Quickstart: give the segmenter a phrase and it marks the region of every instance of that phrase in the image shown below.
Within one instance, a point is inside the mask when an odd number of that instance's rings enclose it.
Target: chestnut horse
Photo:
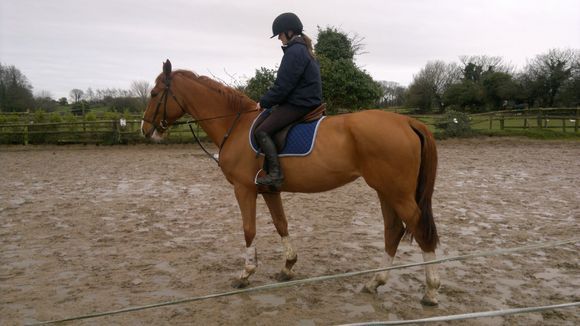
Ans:
[[[433,136],[423,123],[406,116],[375,110],[368,110],[355,113],[329,116],[320,123],[313,151],[307,157],[285,157],[280,160],[285,176],[281,191],[309,193],[322,192],[342,186],[362,176],[368,185],[377,192],[384,221],[385,266],[392,265],[398,245],[406,231],[419,243],[425,261],[434,260],[438,237],[432,213],[431,200],[434,189],[437,164],[437,153]],[[219,166],[228,182],[232,184],[241,213],[246,247],[245,267],[233,285],[237,287],[247,286],[257,264],[257,251],[254,241],[256,233],[256,204],[258,192],[254,179],[257,172],[262,166],[263,158],[257,158],[249,143],[248,133],[253,121],[257,117],[256,103],[241,93],[204,76],[199,76],[189,71],[180,70],[172,72],[168,59],[151,92],[152,97],[144,114],[141,132],[148,138],[160,140],[164,137],[169,126],[186,113],[191,115],[200,125],[220,151]],[[285,265],[277,276],[278,281],[289,280],[293,275],[292,269],[297,260],[297,255],[289,239],[288,226],[281,199],[280,193],[262,193],[285,251]],[[436,265],[426,265],[426,291],[421,303],[429,305],[437,305],[437,293],[440,283]],[[389,272],[376,273],[363,289],[374,294],[377,287],[386,283]]]

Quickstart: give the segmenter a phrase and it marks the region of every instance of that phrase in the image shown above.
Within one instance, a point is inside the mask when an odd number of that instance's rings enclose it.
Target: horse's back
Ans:
[[[354,113],[345,117],[346,121],[345,123],[350,133],[355,140],[360,150],[372,153],[377,152],[385,153],[385,151],[402,155],[406,152],[417,154],[417,149],[420,149],[420,140],[411,126],[409,117],[395,113],[376,110],[367,110]]]
[[[345,116],[348,119],[349,123],[359,124],[363,124],[369,128],[377,128],[382,130],[385,132],[389,132],[401,130],[408,130],[410,117],[401,114],[379,110],[366,110],[353,113]]]
[[[366,110],[353,113],[330,116],[321,123],[315,148],[323,152],[331,151],[335,153],[339,150],[346,155],[355,155],[358,161],[368,157],[379,157],[384,160],[388,155],[392,159],[418,158],[420,154],[421,144],[418,136],[411,126],[411,118],[395,113],[378,110]]]

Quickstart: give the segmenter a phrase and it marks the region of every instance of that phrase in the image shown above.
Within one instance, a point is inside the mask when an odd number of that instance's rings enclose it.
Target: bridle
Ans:
[[[237,113],[202,119],[191,120],[184,122],[174,122],[173,125],[179,125],[188,124],[189,127],[195,140],[202,150],[219,165],[219,159],[221,151],[240,118],[242,114],[258,111],[258,109],[256,109],[245,111],[241,111],[241,107],[240,105]],[[226,118],[236,116],[232,124],[224,135],[219,147],[218,158],[211,154],[203,145],[194,130],[192,124],[201,122]],[[144,136],[148,138],[157,130],[164,132],[169,128],[169,124],[167,120],[167,101],[169,94],[178,105],[185,115],[187,112],[183,105],[179,101],[171,89],[171,78],[166,74],[164,81],[165,87],[157,103],[154,115],[151,121],[143,117],[143,121],[150,123],[153,127]],[[158,126],[155,122],[160,110],[162,102],[163,104],[163,116]]]
[[[171,95],[180,108],[184,114],[188,112],[185,109],[178,100],[171,89],[171,78],[167,75],[164,80],[165,87],[158,101],[152,120],[148,120],[144,116],[142,120],[149,123],[153,126],[144,137],[148,138],[157,130],[164,132],[170,127],[167,120],[167,103],[168,95]],[[162,102],[163,104],[163,117],[160,121],[158,126],[155,121],[160,110]]]

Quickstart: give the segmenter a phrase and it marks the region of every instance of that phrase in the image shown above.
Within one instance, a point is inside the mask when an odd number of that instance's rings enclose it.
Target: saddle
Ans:
[[[326,103],[322,103],[321,105],[306,115],[301,119],[287,126],[275,134],[272,138],[279,153],[285,147],[289,131],[295,126],[302,123],[306,123],[318,120],[325,115],[326,107]],[[263,114],[259,116],[254,125],[254,129],[258,127],[269,115]]]

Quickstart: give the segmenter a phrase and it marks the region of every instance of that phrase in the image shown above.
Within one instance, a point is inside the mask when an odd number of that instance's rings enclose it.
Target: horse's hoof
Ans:
[[[282,271],[276,274],[275,275],[275,279],[279,282],[284,282],[292,280],[294,276],[293,273],[287,273]]]
[[[366,286],[365,284],[361,290],[361,293],[376,294],[377,294],[377,288],[372,286],[369,286],[367,283]]]
[[[431,307],[438,306],[438,301],[436,298],[432,298],[426,295],[422,298],[421,303],[422,305]]]
[[[250,283],[248,279],[236,279],[231,283],[232,287],[238,289],[242,289],[248,287]]]

